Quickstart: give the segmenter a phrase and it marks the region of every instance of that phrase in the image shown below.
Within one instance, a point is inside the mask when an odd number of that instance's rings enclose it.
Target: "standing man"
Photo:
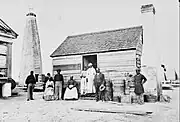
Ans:
[[[31,100],[35,100],[33,98],[33,94],[34,84],[36,84],[36,81],[33,73],[35,72],[31,71],[29,76],[27,78],[25,82],[26,85],[27,83],[27,101]]]
[[[143,98],[144,89],[143,85],[147,80],[145,76],[140,73],[141,69],[140,71],[140,68],[137,68],[136,71],[136,75],[134,77],[135,91],[134,91],[137,97],[137,101],[139,105],[140,103],[140,105],[144,103]]]
[[[104,74],[101,73],[99,68],[96,68],[97,73],[96,74],[94,78],[94,83],[96,91],[96,102],[100,100],[106,100],[104,99],[105,95],[104,97],[105,84],[105,81]]]
[[[91,62],[90,64],[89,62],[87,72],[87,76],[86,76],[88,81],[87,84],[87,93],[95,93],[95,88],[93,83],[94,77],[96,73],[96,72]]]
[[[60,74],[61,70],[60,68],[58,71],[57,69],[57,73],[54,77],[55,85],[55,99],[58,100],[62,100],[62,90],[64,82],[64,79],[62,74]]]

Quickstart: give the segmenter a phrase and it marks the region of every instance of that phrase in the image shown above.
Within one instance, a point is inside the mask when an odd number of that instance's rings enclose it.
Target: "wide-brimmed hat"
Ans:
[[[105,86],[103,85],[102,84],[99,88],[100,91],[104,91],[105,90]]]

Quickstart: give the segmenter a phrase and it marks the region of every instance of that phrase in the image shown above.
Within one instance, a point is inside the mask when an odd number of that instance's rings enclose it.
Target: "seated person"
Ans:
[[[52,77],[50,77],[48,81],[46,83],[45,91],[43,97],[43,99],[47,101],[54,100],[54,83]]]
[[[74,79],[73,81],[73,76],[71,76],[69,82],[68,80],[68,84],[65,91],[64,98],[66,100],[77,100],[78,98],[78,92],[76,87],[77,85],[77,83]]]

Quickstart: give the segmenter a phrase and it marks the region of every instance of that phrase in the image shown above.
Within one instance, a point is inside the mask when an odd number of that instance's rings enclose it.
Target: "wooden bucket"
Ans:
[[[121,103],[131,103],[131,96],[129,95],[122,95],[121,98]]]
[[[137,103],[137,99],[136,95],[132,95],[131,98],[131,102],[133,103]]]
[[[121,102],[120,99],[120,97],[118,96],[114,96],[113,99],[113,101],[117,102]]]
[[[129,95],[130,93],[130,88],[126,88],[125,91],[125,95]]]

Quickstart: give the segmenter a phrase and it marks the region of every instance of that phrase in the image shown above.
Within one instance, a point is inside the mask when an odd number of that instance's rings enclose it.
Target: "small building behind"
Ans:
[[[12,72],[12,47],[13,39],[16,39],[18,35],[18,34],[13,31],[4,21],[0,19],[0,96],[2,96],[2,92],[3,86],[8,85],[6,84],[8,80],[6,79],[11,78]]]

